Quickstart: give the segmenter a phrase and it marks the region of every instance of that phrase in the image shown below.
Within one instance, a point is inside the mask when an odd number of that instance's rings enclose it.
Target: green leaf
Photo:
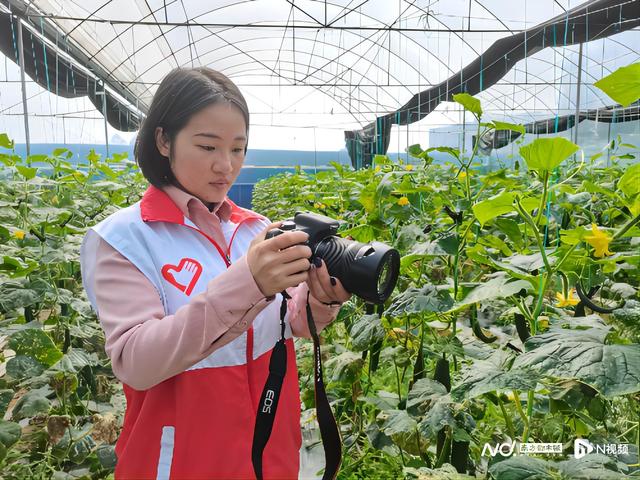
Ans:
[[[6,371],[8,375],[17,380],[21,380],[25,378],[29,378],[38,376],[43,373],[45,367],[35,359],[33,357],[22,355],[17,355],[10,359],[7,363]]]
[[[372,164],[377,166],[378,165],[384,165],[391,164],[392,162],[387,155],[374,155]]]
[[[458,103],[462,105],[466,110],[474,114],[479,119],[482,115],[482,111],[481,104],[480,100],[467,93],[462,93],[453,95],[453,100]]]
[[[423,415],[434,401],[447,394],[446,387],[438,381],[427,378],[421,378],[412,387],[408,394],[406,407],[408,412],[415,416]]]
[[[67,158],[69,158],[69,154],[72,153],[66,148],[58,148],[53,150],[52,155],[55,157],[63,156],[63,155]]]
[[[570,330],[558,329],[531,337],[524,343],[528,351],[516,358],[513,367],[530,368],[542,374],[558,378],[578,380],[591,386],[607,397],[632,393],[640,391],[640,345],[634,344],[623,345],[619,344],[604,345],[607,330],[602,328],[591,328],[587,330]]]
[[[0,147],[8,149],[14,149],[15,143],[13,140],[9,139],[8,135],[5,133],[0,133]]]
[[[440,468],[429,468],[422,466],[416,468],[407,466],[403,468],[404,478],[408,479],[427,480],[476,480],[476,476],[470,476],[466,474],[459,474],[455,467],[448,463],[444,463]]]
[[[520,148],[520,154],[525,160],[529,169],[536,171],[541,175],[545,172],[550,172],[559,165],[566,159],[578,151],[580,147],[572,142],[562,137],[556,137],[552,138],[540,138]]]
[[[385,331],[381,323],[380,317],[376,314],[365,315],[355,322],[351,328],[349,333],[351,337],[353,350],[358,351],[363,351],[369,349],[371,345],[376,343],[384,338]]]
[[[480,224],[483,225],[490,220],[503,214],[515,211],[515,208],[513,204],[516,194],[509,192],[504,192],[477,203],[471,207]]]
[[[388,364],[394,364],[401,368],[408,367],[411,363],[410,352],[401,343],[400,345],[385,347],[380,353],[380,359],[384,362]]]
[[[404,410],[389,410],[378,413],[377,422],[381,422],[380,429],[383,433],[391,438],[395,444],[414,455],[419,455],[422,448],[423,441],[419,436],[417,429],[417,422]],[[421,449],[418,448],[419,444],[420,441]],[[423,447],[426,449],[426,445]]]
[[[592,231],[588,230],[583,226],[578,227],[573,229],[567,230],[560,230],[561,241],[566,244],[571,245],[576,245],[583,241],[585,236],[591,235]]]
[[[30,164],[40,162],[45,162],[47,161],[49,157],[45,154],[32,154],[27,157],[27,164]]]
[[[522,234],[520,230],[519,225],[515,220],[508,218],[499,218],[495,220],[496,226],[510,239],[517,248],[521,248],[524,244]]]
[[[363,243],[367,243],[376,240],[376,232],[375,228],[371,225],[367,224],[361,224],[363,225],[358,225],[350,229],[342,231],[341,234],[343,236],[351,236],[356,240]]]
[[[416,158],[422,158],[421,156],[424,152],[420,145],[421,144],[414,144],[409,146],[404,150],[410,155]]]
[[[13,445],[20,439],[22,431],[20,425],[16,423],[3,420],[0,420],[0,442],[8,449]]]
[[[575,194],[567,194],[566,197],[567,202],[573,205],[586,205],[591,199],[591,194],[588,192],[579,192]]]
[[[482,302],[499,298],[505,298],[513,295],[524,289],[527,290],[531,288],[531,284],[529,282],[522,280],[511,281],[509,277],[502,272],[498,272],[495,277],[473,289],[456,307],[473,304],[473,303]]]
[[[640,63],[636,63],[622,67],[593,84],[600,89],[615,101],[625,107],[629,105],[640,98]]]
[[[538,378],[533,372],[523,369],[501,370],[501,367],[490,361],[475,361],[473,367],[465,371],[461,380],[452,390],[451,395],[454,400],[459,401],[466,399],[472,399],[489,392],[507,390],[529,390],[535,388]]]
[[[23,277],[38,267],[38,263],[33,260],[29,259],[25,262],[20,258],[8,256],[5,256],[1,258],[2,262],[0,265],[0,270],[3,270],[11,272],[11,276],[15,278],[18,277]],[[1,298],[0,303],[4,303],[3,300],[5,300]]]
[[[538,458],[525,455],[517,455],[493,464],[489,469],[489,472],[494,479],[525,480],[539,479],[540,480],[550,480],[554,478],[551,474],[552,470],[546,461]]]
[[[624,307],[616,309],[613,313],[613,317],[617,320],[629,326],[636,326],[640,325],[640,302],[635,300],[630,299],[625,302]]]
[[[441,429],[447,426],[456,427],[458,426],[451,407],[453,407],[451,398],[448,394],[439,398],[429,410],[418,426],[420,433],[427,438],[434,438]]]
[[[369,441],[374,448],[382,451],[390,455],[398,455],[400,450],[396,447],[391,438],[382,432],[376,422],[372,422],[366,427],[365,432]]]
[[[522,134],[523,135],[525,135],[525,129],[523,125],[497,121],[493,121],[492,123],[495,129],[498,130],[509,130],[518,132]]]
[[[559,462],[556,466],[565,477],[562,478],[582,480],[596,479],[603,480],[616,480],[621,478],[625,478],[628,468],[624,463],[617,461],[615,457],[611,457],[597,453],[593,453],[579,459],[573,458]]]
[[[625,464],[605,455],[593,453],[579,459],[573,458],[558,462],[546,461],[542,459],[525,455],[515,455],[502,461],[495,463],[488,469],[493,479],[526,480],[538,479],[543,480],[559,479],[588,480],[594,479],[603,480],[615,480],[627,477],[628,468]]]
[[[60,360],[51,367],[50,371],[70,373],[79,373],[81,369],[87,366],[97,366],[99,363],[97,355],[94,353],[89,353],[84,350],[76,348],[70,348],[60,359]]]
[[[41,363],[47,366],[51,366],[55,363],[63,356],[62,352],[58,349],[53,341],[43,330],[35,328],[24,329],[13,334],[9,342],[9,347],[14,350],[19,355],[27,355],[33,357]]]
[[[89,153],[88,155],[87,153],[87,159],[90,163],[95,164],[96,164],[100,161],[101,155],[96,153],[94,149],[91,149]]]
[[[15,420],[19,420],[32,417],[40,413],[47,413],[51,405],[50,400],[45,397],[40,391],[30,391],[18,400],[13,411],[13,417]]]
[[[0,390],[0,418],[2,418],[8,406],[14,395],[14,391],[9,389]]]
[[[361,355],[349,351],[345,351],[339,355],[334,356],[326,362],[326,367],[332,374],[331,380],[337,382],[337,381],[352,382],[358,377],[364,362]]]
[[[540,269],[544,266],[544,261],[540,252],[528,255],[517,254],[506,258],[501,262],[496,260],[495,264],[502,267],[506,267],[511,271],[515,271],[519,273],[523,272],[530,273]],[[550,256],[547,251],[548,261],[552,265],[556,262],[556,257]]]
[[[366,187],[361,190],[358,200],[362,205],[367,213],[370,213],[374,211],[376,207],[376,201],[375,203],[376,195],[376,191],[377,185],[373,182],[366,185]]]
[[[99,461],[101,466],[106,469],[113,470],[117,463],[117,458],[115,452],[115,447],[112,445],[105,445],[103,444],[98,447],[96,451],[96,455]]]
[[[459,245],[459,240],[457,234],[451,234],[441,238],[437,241],[439,246],[447,253],[450,255],[456,255],[458,251]]]
[[[423,155],[427,154],[432,151],[437,151],[443,153],[447,153],[454,157],[454,158],[459,159],[460,155],[460,152],[458,148],[452,147],[443,146],[439,146],[437,147],[431,147],[426,150]]]
[[[52,452],[56,457],[70,460],[76,464],[81,464],[94,449],[96,445],[95,441],[89,433],[93,427],[92,423],[87,423],[80,429],[74,427],[70,427],[66,429],[64,434],[60,440],[53,446]]]
[[[640,192],[640,162],[628,167],[618,182],[617,188],[624,193],[627,197],[632,198]]]
[[[393,301],[386,311],[386,313],[392,316],[399,316],[405,314],[424,312],[444,312],[450,309],[453,305],[453,301],[447,287],[446,290],[430,284],[426,284],[421,288],[411,287],[393,299]]]
[[[28,167],[20,165],[16,165],[16,169],[26,180],[30,180],[34,178],[36,175],[38,168],[36,167]]]

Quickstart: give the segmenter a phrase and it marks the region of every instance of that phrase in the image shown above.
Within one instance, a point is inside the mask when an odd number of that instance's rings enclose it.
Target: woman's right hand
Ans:
[[[246,255],[249,268],[261,292],[267,297],[281,292],[290,287],[294,287],[307,280],[310,266],[309,258],[312,254],[311,249],[305,245],[298,245],[308,240],[308,234],[301,231],[289,231],[269,239],[265,239],[268,231],[279,227],[284,222],[277,222],[269,225],[252,240]]]

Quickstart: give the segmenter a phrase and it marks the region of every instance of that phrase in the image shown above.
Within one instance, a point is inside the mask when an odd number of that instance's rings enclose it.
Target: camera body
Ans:
[[[289,219],[284,221],[280,228],[273,229],[268,232],[266,236],[267,240],[288,231],[303,231],[309,235],[308,241],[301,243],[310,247],[313,253],[316,245],[325,238],[336,234],[340,225],[338,221],[322,215],[318,214],[302,212],[297,212],[293,219]]]
[[[371,303],[382,303],[389,297],[395,287],[399,273],[400,256],[396,250],[380,242],[363,243],[339,237],[337,233],[340,223],[336,220],[322,215],[309,212],[297,212],[293,219],[286,220],[281,226],[268,232],[266,238],[272,238],[288,231],[303,231],[310,236],[304,244],[310,247],[312,254],[311,259],[318,257],[322,258],[327,266],[330,275],[338,278],[346,290]]]

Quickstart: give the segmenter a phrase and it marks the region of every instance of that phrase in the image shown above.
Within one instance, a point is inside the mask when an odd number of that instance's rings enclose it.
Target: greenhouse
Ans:
[[[474,479],[640,479],[640,0],[148,0],[122,1],[0,0],[0,479]]]

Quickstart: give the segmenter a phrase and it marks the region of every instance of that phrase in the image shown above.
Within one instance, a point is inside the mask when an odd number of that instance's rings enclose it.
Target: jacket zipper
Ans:
[[[231,267],[231,261],[230,254],[232,246],[232,243],[241,225],[251,218],[248,218],[240,221],[237,225],[230,239],[226,254],[214,239],[210,237],[199,229],[188,225],[183,225],[198,232],[204,236],[214,245],[225,262],[227,268]],[[246,361],[247,369],[247,379],[251,400],[253,407],[257,408],[253,399],[253,393],[251,373],[252,369],[249,367],[253,362],[253,325],[247,331]]]
[[[201,230],[192,226],[184,224],[183,225],[201,234],[207,238],[216,248],[218,252],[225,262],[227,268],[229,268],[232,262],[231,261],[230,254],[233,240],[241,225],[248,220],[255,217],[252,217],[241,220],[237,225],[232,235],[229,243],[227,252],[224,252],[223,250],[214,239],[209,236]]]

